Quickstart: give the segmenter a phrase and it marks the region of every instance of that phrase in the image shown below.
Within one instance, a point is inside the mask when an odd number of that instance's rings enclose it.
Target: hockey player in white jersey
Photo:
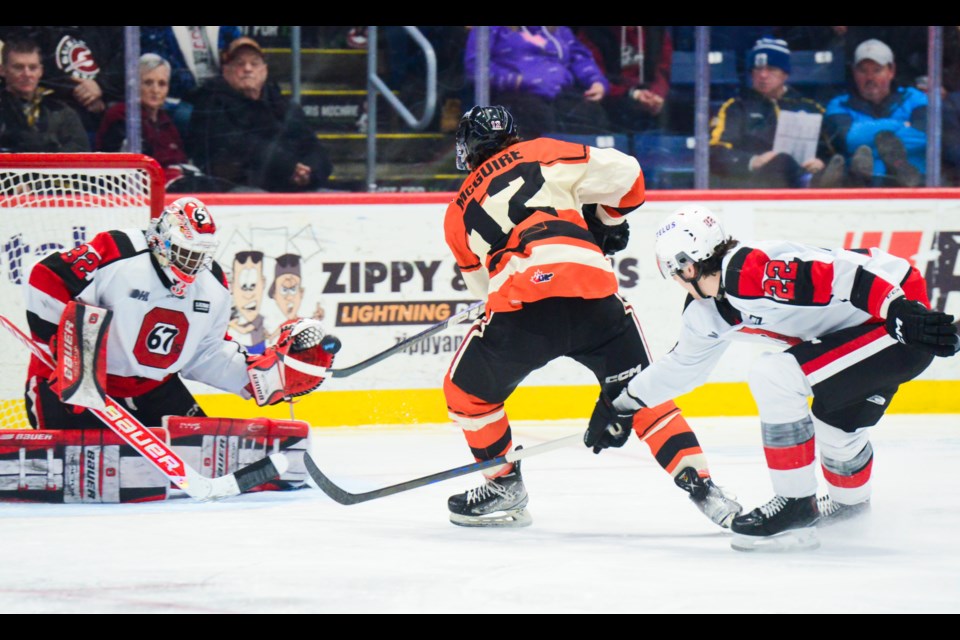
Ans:
[[[719,219],[705,207],[686,205],[669,216],[657,230],[656,251],[661,273],[681,285],[689,294],[683,314],[680,337],[671,352],[637,374],[613,402],[608,426],[591,423],[591,429],[617,428],[617,416],[687,393],[705,382],[731,340],[757,340],[784,347],[784,351],[764,353],[750,368],[747,380],[759,410],[765,456],[776,496],[770,502],[732,520],[733,548],[743,550],[818,546],[814,528],[865,512],[869,507],[873,455],[868,428],[878,423],[901,384],[918,376],[936,356],[949,357],[958,350],[957,328],[951,315],[930,310],[925,280],[908,261],[874,248],[860,250],[826,249],[789,242],[758,242],[748,247],[725,235]],[[814,442],[818,447],[827,493],[818,500]]]
[[[247,355],[241,346],[226,335],[232,301],[223,270],[212,258],[217,245],[215,221],[207,208],[198,198],[184,197],[172,203],[144,229],[110,230],[71,250],[52,253],[33,267],[26,290],[27,321],[34,340],[45,346],[57,340],[58,326],[67,304],[74,300],[113,312],[106,348],[106,393],[120,401],[146,426],[160,426],[163,416],[201,416],[205,415],[180,377],[201,382],[246,398],[255,397],[259,405],[272,404],[317,387],[324,378],[288,371],[286,376],[274,375],[297,335],[302,341],[306,328],[322,345],[309,351],[308,364],[328,368],[340,343],[309,320],[291,321],[276,349],[258,358]],[[66,429],[101,428],[99,420],[81,407],[61,402],[53,371],[34,356],[29,367],[25,401],[31,424],[38,429]]]

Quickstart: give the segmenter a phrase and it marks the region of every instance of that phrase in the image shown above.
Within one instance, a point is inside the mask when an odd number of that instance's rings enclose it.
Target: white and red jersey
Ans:
[[[240,346],[227,337],[231,299],[223,271],[215,262],[210,270],[202,270],[180,298],[171,292],[172,283],[155,260],[141,230],[115,230],[98,234],[87,243],[71,250],[51,254],[34,266],[25,289],[28,323],[35,340],[47,344],[55,333],[66,303],[73,299],[113,311],[107,346],[107,394],[118,397],[138,396],[153,389],[174,374],[241,395],[248,382],[245,355]],[[49,376],[51,371],[33,357],[29,375]]]
[[[644,177],[636,159],[621,152],[543,138],[513,144],[472,171],[445,212],[445,237],[471,293],[487,302],[487,311],[514,311],[526,303],[553,297],[601,298],[617,293],[618,283],[610,262],[597,245],[582,216],[581,205],[598,203],[597,216],[606,225],[622,224],[624,215],[645,202]]]
[[[786,348],[853,326],[883,322],[889,302],[902,295],[929,305],[925,282],[919,272],[906,260],[873,248],[866,250],[825,249],[788,242],[760,242],[751,247],[737,246],[723,258],[721,273],[722,297],[689,301],[683,313],[681,334],[673,350],[634,377],[629,384],[630,393],[650,407],[688,392],[705,383],[731,340],[758,341]]]

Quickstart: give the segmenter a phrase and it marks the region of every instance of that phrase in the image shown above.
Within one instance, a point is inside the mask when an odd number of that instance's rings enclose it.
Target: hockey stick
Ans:
[[[518,449],[493,459],[466,465],[386,487],[361,493],[350,493],[333,483],[319,468],[308,451],[304,457],[305,466],[310,476],[320,489],[335,501],[344,505],[356,504],[380,498],[471,473],[503,464],[513,462],[577,443],[583,443],[583,434],[575,434],[527,448]]]
[[[105,409],[87,408],[131,447],[150,462],[173,483],[191,497],[200,501],[213,500],[234,496],[280,476],[290,464],[282,453],[275,453],[232,474],[216,478],[206,478],[186,464],[164,441],[159,439],[125,408],[110,396],[104,395]],[[31,338],[5,317],[0,314],[0,325],[7,329],[45,365],[54,369],[53,359]]]
[[[351,366],[338,369],[330,369],[328,372],[331,377],[336,378],[348,377],[377,363],[398,352],[402,351],[451,326],[467,320],[473,320],[483,314],[485,303],[481,302],[451,316],[445,320],[411,337],[401,341],[389,348],[365,360]]]

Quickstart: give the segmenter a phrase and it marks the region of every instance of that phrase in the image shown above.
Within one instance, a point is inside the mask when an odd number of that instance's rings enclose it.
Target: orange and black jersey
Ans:
[[[479,298],[486,299],[488,312],[518,310],[524,303],[555,297],[603,298],[617,292],[617,280],[610,263],[595,242],[581,214],[581,205],[598,203],[597,215],[604,224],[615,225],[623,222],[623,216],[643,203],[645,195],[643,175],[636,159],[621,152],[541,138],[510,146],[471,172],[448,207],[445,220],[445,237],[470,291]]]

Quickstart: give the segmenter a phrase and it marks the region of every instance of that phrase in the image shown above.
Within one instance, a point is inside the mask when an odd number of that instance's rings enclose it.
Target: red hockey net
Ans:
[[[34,263],[52,251],[72,248],[84,243],[97,233],[109,229],[144,228],[149,219],[163,211],[164,187],[162,170],[156,161],[144,155],[111,153],[69,154],[46,154],[0,154],[0,313],[28,332],[23,286]],[[23,402],[23,395],[29,353],[4,331],[0,333],[0,371],[0,428],[28,427]]]

